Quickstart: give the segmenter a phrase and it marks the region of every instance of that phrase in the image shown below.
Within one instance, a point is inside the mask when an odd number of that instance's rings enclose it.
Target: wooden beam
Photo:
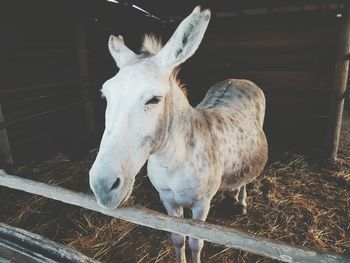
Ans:
[[[13,189],[15,189],[42,196],[69,204],[78,206],[140,225],[160,230],[183,234],[237,249],[244,250],[252,253],[286,262],[333,263],[342,263],[349,262],[350,258],[341,255],[316,251],[294,246],[278,241],[262,238],[230,228],[215,225],[199,221],[170,217],[164,214],[141,207],[134,206],[109,210],[103,208],[98,205],[93,196],[81,193],[77,193],[63,188],[6,174],[3,170],[0,170],[0,185]]]
[[[8,122],[5,122],[1,120],[1,115],[0,116],[0,133],[2,129],[5,129],[10,126],[18,123],[35,119],[45,115],[53,113],[59,111],[68,109],[86,103],[86,100],[82,99],[84,100],[82,100],[61,106],[51,109],[39,112],[39,113],[32,114],[28,116],[21,118],[16,119]],[[0,134],[0,147],[1,145],[1,132]]]
[[[83,11],[83,7],[82,0],[77,0],[77,22],[76,26],[77,38],[78,60],[79,70],[80,74],[80,78],[84,79],[88,78],[89,73],[88,66],[88,59],[86,41],[85,27]],[[95,118],[93,106],[90,98],[90,94],[88,85],[82,82],[82,95],[86,102],[84,105],[85,111],[86,120],[87,128],[89,134],[95,134],[96,130]]]
[[[343,21],[340,32],[336,56],[336,60],[334,77],[333,84],[333,91],[331,97],[330,114],[327,143],[327,157],[332,163],[336,160],[338,151],[339,141],[342,119],[344,105],[344,101],[347,83],[349,67],[349,63],[348,56],[350,52],[350,3],[346,2],[344,6],[343,17]]]
[[[13,164],[13,160],[11,150],[9,139],[7,134],[7,130],[3,127],[2,129],[0,126],[0,164],[9,165]],[[0,125],[5,125],[5,120],[2,112],[1,105],[0,106]]]
[[[10,89],[0,90],[0,95],[5,95],[9,94],[18,93],[41,90],[48,90],[66,86],[72,86],[73,88],[78,87],[82,84],[89,84],[95,80],[89,79],[80,79],[78,80],[73,80],[61,82],[57,82],[41,85],[37,85]]]
[[[59,262],[82,263],[98,263],[98,261],[93,260],[78,252],[66,246],[59,244],[39,235],[1,223],[0,224],[0,263],[1,261],[1,257],[5,257],[14,260],[15,262],[38,263],[55,263]]]

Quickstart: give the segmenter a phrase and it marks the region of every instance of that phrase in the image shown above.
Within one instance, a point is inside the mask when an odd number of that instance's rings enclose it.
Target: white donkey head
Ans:
[[[210,10],[201,11],[200,7],[196,7],[192,13],[181,23],[166,45],[157,52],[148,51],[153,54],[136,54],[125,45],[122,37],[111,36],[109,40],[109,50],[119,69],[118,74],[104,83],[102,92],[108,102],[105,115],[105,130],[101,142],[99,151],[95,161],[90,171],[90,186],[101,206],[112,209],[116,207],[131,194],[136,175],[148,159],[149,155],[159,150],[166,137],[170,124],[171,116],[170,105],[174,105],[177,101],[171,101],[171,75],[175,68],[193,55],[201,41],[210,19]]]

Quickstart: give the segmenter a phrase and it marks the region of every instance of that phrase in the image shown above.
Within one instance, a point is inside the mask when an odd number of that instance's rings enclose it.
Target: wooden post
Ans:
[[[13,160],[11,152],[10,143],[8,138],[7,131],[5,127],[1,128],[0,129],[0,165],[6,165],[13,164]],[[5,124],[5,120],[2,112],[1,105],[0,106],[0,125],[1,123]]]
[[[336,60],[334,77],[333,84],[333,89],[331,97],[331,105],[329,119],[329,123],[327,145],[327,156],[330,161],[333,162],[336,160],[338,151],[339,141],[342,119],[344,104],[344,100],[347,83],[348,76],[349,66],[348,54],[350,53],[350,4],[348,1],[344,6],[343,19],[341,27],[340,32],[336,54]]]
[[[76,30],[77,38],[78,58],[79,70],[81,79],[85,79],[89,76],[88,63],[88,59],[86,43],[85,27],[84,24],[83,5],[81,4],[81,0],[77,0],[77,25]],[[82,84],[82,95],[85,100],[86,98],[86,103],[84,104],[87,128],[90,135],[95,133],[96,131],[95,119],[93,106],[90,98],[90,94],[88,84],[83,82]]]

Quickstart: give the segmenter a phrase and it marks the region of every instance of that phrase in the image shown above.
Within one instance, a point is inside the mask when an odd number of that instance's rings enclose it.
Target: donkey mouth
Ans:
[[[112,196],[107,195],[109,196],[103,195],[105,196],[99,197],[101,196],[96,196],[96,199],[99,206],[105,209],[111,210],[115,209],[118,205],[118,203],[114,202]]]
[[[98,205],[105,209],[112,210],[113,210],[119,207],[128,205],[130,203],[128,202],[127,202],[132,192],[132,187],[130,187],[125,196],[121,198],[117,195],[116,194],[111,192],[111,193],[100,195],[95,195]]]

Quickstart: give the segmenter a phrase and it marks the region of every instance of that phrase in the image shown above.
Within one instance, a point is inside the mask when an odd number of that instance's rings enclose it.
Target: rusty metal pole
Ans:
[[[327,146],[327,156],[330,161],[333,162],[336,160],[338,151],[339,141],[342,119],[344,105],[344,101],[348,77],[349,66],[349,62],[348,55],[350,52],[350,3],[348,2],[344,5],[343,12],[343,19],[340,31],[337,45],[336,58],[335,70],[333,84],[333,88],[331,97],[331,101],[329,121],[329,128]]]

